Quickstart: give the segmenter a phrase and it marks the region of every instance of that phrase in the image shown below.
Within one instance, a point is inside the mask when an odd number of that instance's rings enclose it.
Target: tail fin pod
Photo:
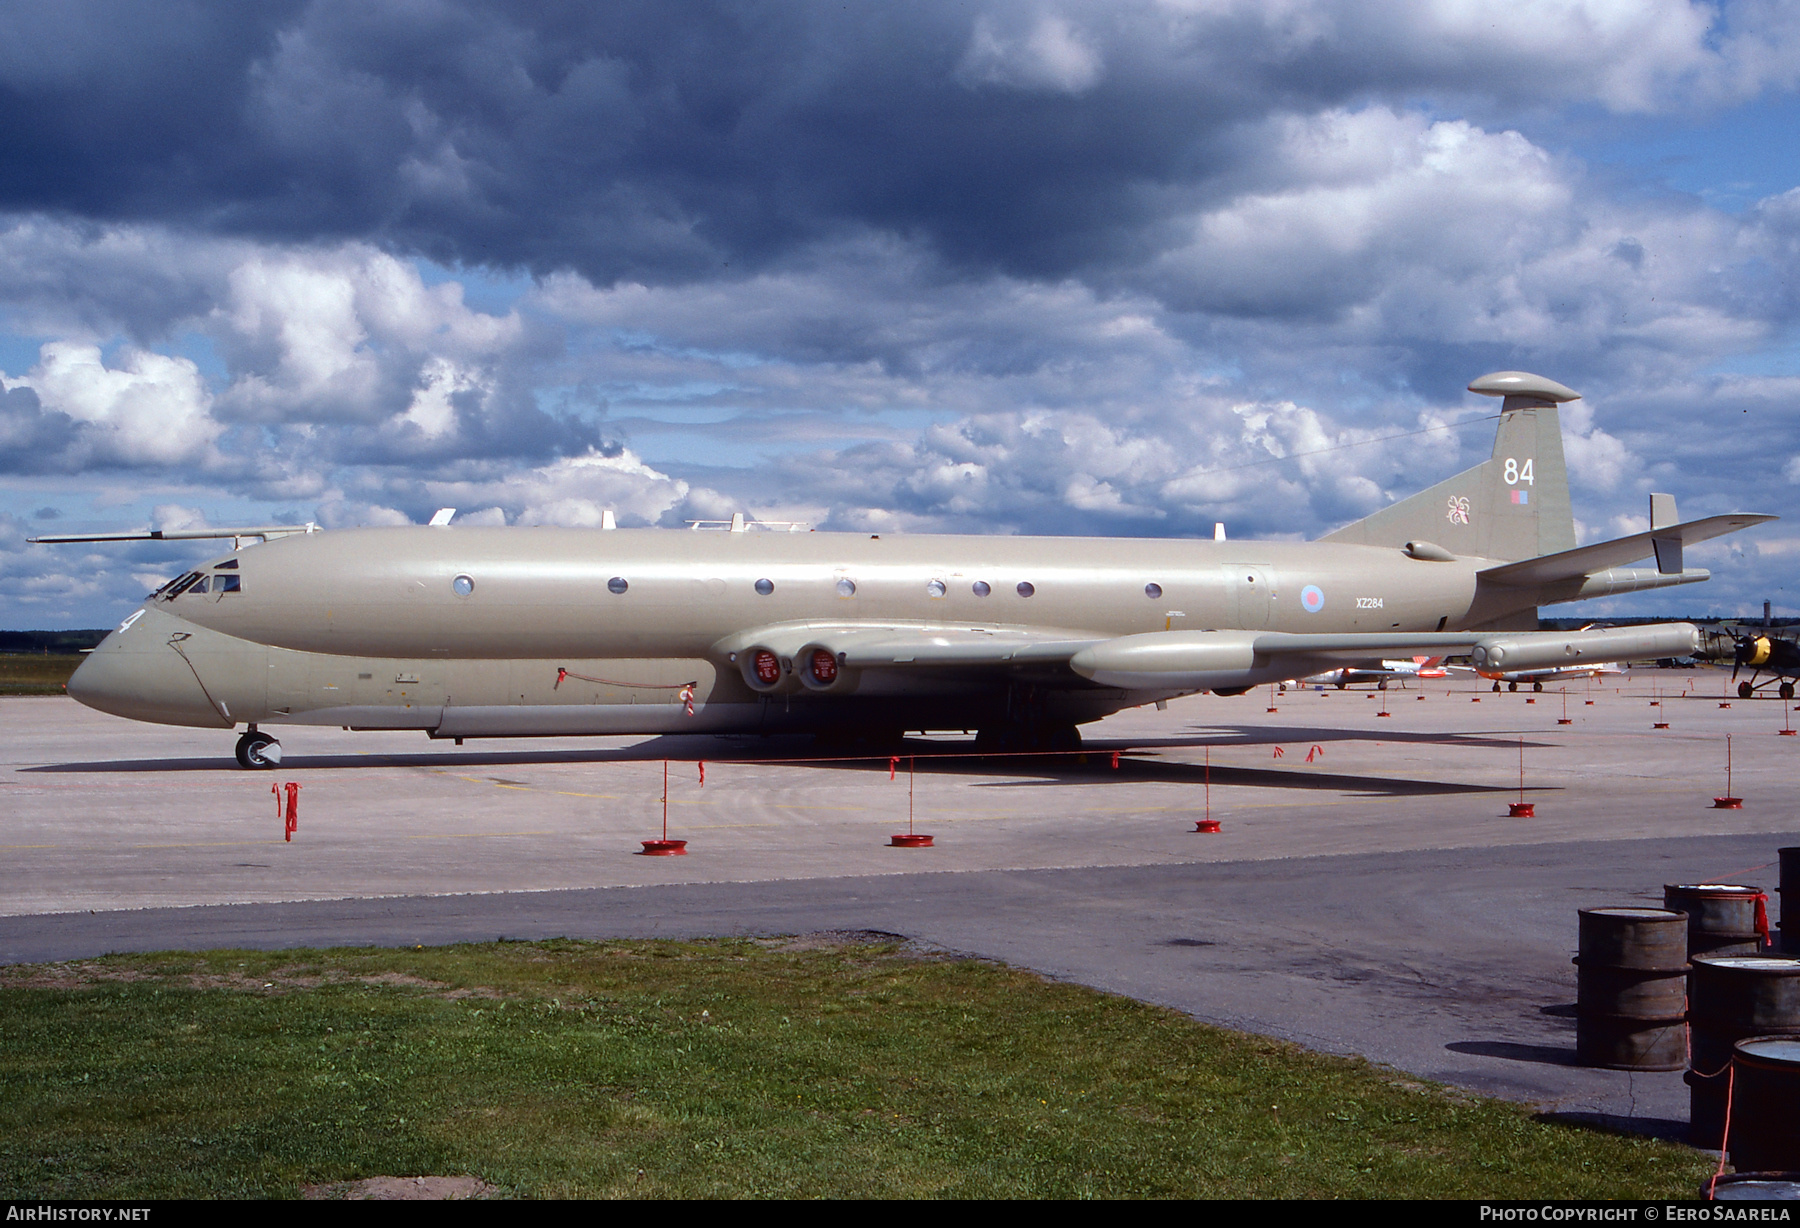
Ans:
[[[1470,391],[1504,398],[1492,457],[1486,462],[1322,537],[1322,541],[1399,547],[1412,540],[1437,544],[1456,555],[1515,561],[1574,548],[1575,541],[1557,404],[1580,395],[1554,381],[1521,372],[1496,372],[1471,382]]]

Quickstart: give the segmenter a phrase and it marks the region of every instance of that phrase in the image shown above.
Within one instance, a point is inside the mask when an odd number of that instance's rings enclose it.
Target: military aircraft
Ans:
[[[1737,683],[1737,692],[1740,698],[1750,699],[1758,690],[1766,691],[1773,689],[1783,701],[1795,697],[1795,678],[1800,677],[1800,643],[1790,636],[1777,635],[1765,628],[1737,631],[1708,631],[1704,633],[1702,654],[1720,660],[1733,660],[1732,680]],[[1752,675],[1741,682],[1738,675],[1747,665]]]
[[[1571,633],[1536,633],[1537,606],[1702,581],[1709,573],[1683,567],[1683,547],[1774,518],[1742,513],[1677,523],[1672,497],[1653,495],[1651,531],[1579,548],[1574,538],[1557,405],[1579,395],[1541,376],[1501,371],[1474,381],[1471,391],[1503,398],[1492,459],[1312,542],[762,532],[741,516],[725,532],[456,526],[445,511],[427,525],[313,532],[314,525],[213,530],[236,548],[160,588],[99,645],[70,680],[68,694],[94,708],[143,721],[238,730],[237,760],[248,768],[278,763],[282,750],[267,725],[420,730],[435,738],[802,730],[830,736],[896,737],[908,730],[977,730],[977,750],[1069,749],[1080,745],[1079,726],[1118,710],[1192,693],[1240,694],[1257,685],[1391,656],[1465,654],[1490,669],[1694,652],[1698,633],[1690,623]],[[106,541],[178,535],[104,534]],[[1654,554],[1654,570],[1622,566]]]

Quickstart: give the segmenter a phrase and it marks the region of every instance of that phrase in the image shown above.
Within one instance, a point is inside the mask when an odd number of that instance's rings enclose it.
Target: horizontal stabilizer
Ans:
[[[1480,580],[1512,587],[1529,587],[1576,579],[1649,557],[1658,551],[1657,541],[1691,545],[1779,518],[1764,514],[1728,514],[1665,527],[1601,543],[1496,566],[1477,573]]]

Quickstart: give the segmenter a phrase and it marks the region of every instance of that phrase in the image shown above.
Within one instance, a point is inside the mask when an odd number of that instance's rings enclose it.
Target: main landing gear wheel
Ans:
[[[1508,688],[1509,692],[1516,692],[1518,688],[1518,684],[1516,681],[1508,682]]]
[[[1747,681],[1738,683],[1737,690],[1738,697],[1742,699],[1748,699],[1752,696],[1754,689],[1750,682]]]
[[[237,742],[235,754],[240,766],[249,769],[261,770],[272,769],[279,764],[282,756],[279,742],[269,734],[252,729],[242,735]]]
[[[1790,682],[1780,684],[1778,692],[1781,699],[1786,700],[1792,700],[1795,695],[1795,685]]]
[[[1533,682],[1533,691],[1541,693],[1544,689],[1543,682]]]
[[[1497,679],[1493,684],[1492,689],[1493,693],[1500,693],[1501,689],[1501,684]]]

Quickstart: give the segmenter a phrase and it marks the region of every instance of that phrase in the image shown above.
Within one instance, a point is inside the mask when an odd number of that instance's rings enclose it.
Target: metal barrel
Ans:
[[[1689,1068],[1684,1077],[1690,1088],[1690,1143],[1694,1146],[1717,1149],[1723,1137],[1731,1067],[1736,1043],[1749,1038],[1779,1036],[1800,1038],[1800,959],[1772,956],[1703,956],[1694,958],[1690,975],[1689,1024],[1690,1049]]]
[[[1761,936],[1755,924],[1758,901],[1765,898],[1761,888],[1738,884],[1664,885],[1664,908],[1688,914],[1687,954],[1690,959],[1702,955],[1753,955],[1762,950]]]
[[[1580,1065],[1631,1070],[1678,1070],[1685,1064],[1686,918],[1681,912],[1639,907],[1612,907],[1579,910],[1576,1060]]]
[[[1732,1165],[1740,1172],[1800,1172],[1800,1036],[1777,1035],[1742,1039],[1734,1047],[1734,1077],[1728,1147]]]
[[[1785,954],[1800,955],[1800,846],[1779,848],[1780,868],[1780,885],[1778,889],[1781,899],[1781,923],[1779,947]],[[1795,914],[1795,924],[1791,927],[1786,924],[1786,914],[1791,907]]]
[[[1702,1200],[1729,1201],[1785,1201],[1800,1200],[1800,1172],[1747,1172],[1723,1175],[1710,1180],[1700,1187],[1699,1196]]]

